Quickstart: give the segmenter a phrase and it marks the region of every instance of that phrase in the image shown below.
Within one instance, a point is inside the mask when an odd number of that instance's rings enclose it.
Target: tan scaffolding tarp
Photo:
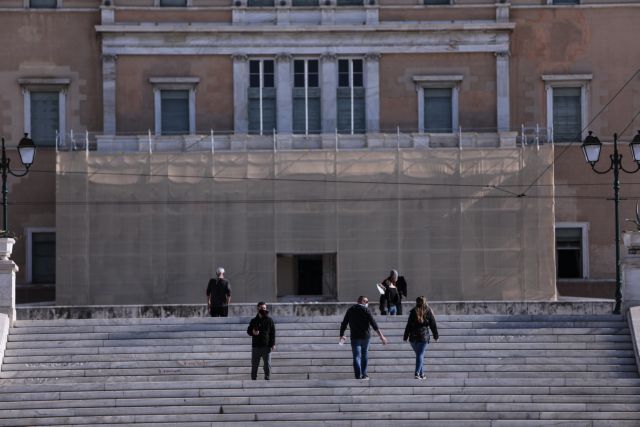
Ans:
[[[226,267],[236,302],[276,299],[278,292],[277,254],[335,254],[337,299],[349,302],[360,294],[375,295],[374,285],[394,267],[409,281],[409,298],[422,294],[433,300],[544,300],[555,299],[553,146],[536,148],[366,150],[342,151],[311,150],[196,153],[141,153],[59,152],[57,159],[57,304],[203,303],[206,284],[218,265]],[[524,197],[515,197],[535,181]]]

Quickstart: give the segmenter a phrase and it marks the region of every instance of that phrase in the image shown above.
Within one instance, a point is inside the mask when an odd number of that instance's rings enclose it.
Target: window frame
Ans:
[[[305,102],[305,133],[295,132],[293,118],[294,109],[293,108],[293,101],[295,95],[292,96],[292,133],[298,135],[322,134],[322,62],[320,58],[314,57],[294,57],[291,62],[292,72],[292,79],[291,83],[292,91],[301,87],[295,87],[295,61],[304,61],[304,90],[305,94],[304,98]],[[318,83],[317,88],[319,93],[318,98],[320,102],[319,106],[320,112],[320,119],[318,131],[311,133],[309,131],[309,94],[308,94],[310,86],[308,84],[309,75],[308,68],[309,61],[317,61],[318,65]]]
[[[581,242],[582,274],[582,278],[571,278],[555,279],[558,280],[564,280],[589,279],[589,222],[556,222],[554,229],[554,246],[556,253],[553,257],[556,257],[556,276],[557,274],[557,245],[556,234],[555,230],[559,228],[566,228],[581,229]]]
[[[582,5],[581,0],[576,0],[575,2],[571,3],[555,3],[555,0],[547,0],[547,5],[554,6],[571,6]]]
[[[367,93],[366,58],[362,56],[339,56],[336,61],[336,105],[335,107],[337,115],[338,107],[338,90],[341,88],[348,88],[350,93],[350,131],[342,134],[354,135],[359,134],[366,134],[368,130],[367,127],[367,103]],[[363,132],[355,132],[355,88],[360,88],[363,90],[364,114],[364,128]],[[362,85],[357,87],[353,85],[353,78],[354,74],[353,69],[353,60],[358,60],[362,61]],[[348,60],[349,86],[340,86],[340,60]],[[338,127],[336,123],[336,128]]]
[[[154,130],[156,136],[162,136],[162,115],[161,106],[162,104],[161,91],[166,90],[189,90],[189,98],[188,102],[189,106],[189,135],[194,135],[196,132],[196,88],[199,82],[199,77],[152,77],[149,80],[153,88],[154,100]],[[169,135],[174,137],[179,135]]]
[[[60,8],[64,7],[63,6],[63,0],[56,0],[56,6],[52,7],[32,7],[31,4],[31,0],[23,0],[23,4],[24,8],[38,10],[52,10]]]
[[[165,6],[161,5],[161,0],[154,0],[154,7],[163,8],[176,8],[178,9],[192,6],[192,0],[186,0],[186,4],[183,6]]]
[[[25,278],[27,284],[32,284],[33,280],[33,233],[56,233],[56,227],[25,227],[26,241],[26,267]]]
[[[246,78],[248,82],[247,87],[247,130],[248,134],[252,134],[250,127],[250,100],[249,91],[256,88],[251,86],[251,61],[259,61],[259,87],[257,87],[259,90],[259,132],[253,135],[265,136],[264,121],[263,89],[265,89],[264,84],[264,61],[273,61],[273,82],[275,109],[275,121],[274,125],[275,129],[270,129],[266,135],[271,135],[273,131],[277,132],[278,130],[277,100],[278,96],[277,92],[278,82],[277,62],[275,57],[250,57],[247,62],[248,63],[247,74]]]
[[[417,75],[412,77],[416,87],[418,99],[418,129],[419,133],[426,133],[424,116],[425,110],[425,89],[440,89],[447,88],[452,90],[451,95],[451,121],[452,133],[456,133],[459,128],[459,97],[460,87],[464,78],[464,75]]]
[[[586,137],[586,124],[588,123],[590,99],[590,83],[593,78],[593,74],[578,74],[556,75],[546,74],[541,77],[545,84],[546,104],[547,113],[546,118],[547,134],[548,140],[555,142],[553,125],[554,121],[553,96],[553,88],[581,88],[581,140]],[[570,142],[557,142],[560,143],[572,143]]]
[[[17,80],[21,88],[23,96],[23,133],[28,133],[31,137],[31,119],[32,115],[31,108],[31,92],[59,92],[58,101],[58,137],[53,147],[65,141],[67,114],[66,110],[67,98],[67,94],[71,81],[69,78],[21,78]]]

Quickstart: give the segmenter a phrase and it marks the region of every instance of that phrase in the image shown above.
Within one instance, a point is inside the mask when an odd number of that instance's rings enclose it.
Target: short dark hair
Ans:
[[[359,296],[357,301],[358,301],[359,304],[363,304],[365,300],[367,300],[369,299],[365,296]]]
[[[266,302],[262,301],[261,301],[257,303],[257,307],[261,306],[262,305],[266,305]]]

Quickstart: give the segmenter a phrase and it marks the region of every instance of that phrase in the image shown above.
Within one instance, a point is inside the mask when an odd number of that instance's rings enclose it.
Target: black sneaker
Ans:
[[[265,377],[265,380],[270,380],[270,377]]]

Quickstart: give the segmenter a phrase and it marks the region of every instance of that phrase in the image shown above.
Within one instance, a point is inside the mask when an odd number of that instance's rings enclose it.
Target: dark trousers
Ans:
[[[228,317],[228,306],[211,306],[211,310],[210,313],[212,317]]]
[[[260,360],[262,358],[265,377],[266,380],[270,379],[271,365],[271,347],[252,347],[251,372],[251,379],[256,381]]]

